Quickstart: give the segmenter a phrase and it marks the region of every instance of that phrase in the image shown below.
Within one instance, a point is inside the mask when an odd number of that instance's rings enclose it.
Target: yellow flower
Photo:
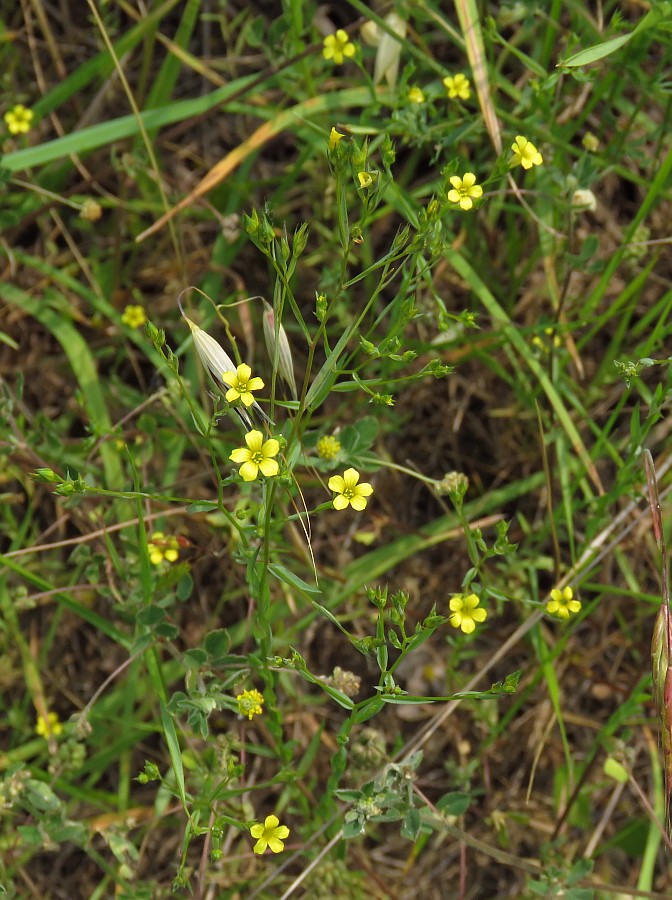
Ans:
[[[360,172],[356,175],[359,181],[360,188],[364,189],[372,186],[374,179],[373,175],[368,172]]]
[[[454,99],[458,98],[465,101],[469,99],[471,94],[469,80],[463,73],[459,73],[454,76],[449,76],[443,79],[443,84],[447,89],[449,98]]]
[[[466,596],[458,595],[452,597],[449,604],[451,612],[450,619],[450,624],[455,628],[459,628],[466,634],[471,634],[475,629],[476,622],[481,623],[487,618],[487,610],[479,608],[480,598],[475,594],[470,594]]]
[[[259,471],[266,477],[275,476],[279,470],[278,462],[272,458],[278,454],[280,447],[279,442],[274,438],[264,441],[264,436],[260,431],[252,430],[245,435],[246,448],[238,448],[232,451],[229,457],[235,464],[241,464],[239,472],[244,481],[249,482],[256,479]]]
[[[354,468],[350,468],[345,471],[343,476],[337,475],[333,476],[329,479],[328,486],[330,490],[336,493],[332,503],[337,510],[345,509],[350,505],[357,511],[363,511],[367,504],[366,498],[374,492],[370,483],[358,483],[360,475]]]
[[[319,457],[326,460],[332,460],[339,454],[342,445],[338,439],[330,435],[325,435],[318,440],[316,446],[316,450]]]
[[[253,838],[258,839],[253,849],[255,854],[263,854],[268,846],[273,853],[281,853],[284,849],[284,845],[283,840],[289,836],[290,831],[288,827],[284,825],[280,825],[279,820],[275,815],[267,816],[263,825],[257,824],[251,826],[250,833]]]
[[[152,534],[148,544],[149,557],[150,561],[154,565],[160,565],[164,560],[170,563],[176,562],[179,557],[179,544],[177,539],[173,536],[166,536],[162,531],[157,531]]]
[[[121,317],[122,322],[131,328],[136,329],[144,325],[147,321],[147,317],[144,308],[140,305],[126,305],[124,312]]]
[[[353,57],[356,49],[354,43],[350,42],[347,32],[342,29],[338,29],[335,34],[328,35],[324,38],[323,45],[323,56],[326,60],[333,59],[334,63],[338,65],[342,64],[345,58]]]
[[[215,380],[224,383],[223,374],[229,372],[234,375],[236,365],[219,343],[206,332],[198,326],[185,315],[180,305],[181,312],[191,331],[195,347],[203,365]],[[235,409],[238,414],[248,427],[252,426],[252,420],[245,410]],[[252,407],[264,420],[271,421],[258,403],[254,400]]]
[[[411,103],[417,104],[421,104],[425,102],[425,96],[422,90],[419,87],[415,86],[409,89],[407,96],[407,100]]]
[[[468,210],[472,208],[473,202],[472,198],[480,198],[483,193],[482,187],[476,183],[476,177],[474,173],[468,172],[462,178],[458,176],[452,176],[449,181],[454,188],[448,192],[447,198],[450,202],[458,204],[462,210]]]
[[[27,133],[30,129],[34,115],[33,111],[20,104],[18,104],[4,114],[4,120],[10,133],[14,135],[18,134]]]
[[[580,601],[573,598],[573,592],[572,587],[568,586],[561,590],[557,588],[551,590],[551,598],[546,605],[546,609],[548,613],[562,619],[566,620],[580,611],[582,605]]]
[[[264,383],[262,379],[258,377],[252,377],[251,369],[247,364],[243,363],[238,366],[236,371],[224,371],[221,376],[223,382],[230,386],[225,396],[227,402],[232,403],[240,399],[245,407],[250,407],[254,402],[254,398],[251,392],[259,390],[264,387]]]
[[[48,737],[50,732],[52,736],[56,736],[62,733],[63,727],[56,712],[49,712],[47,715],[47,722],[42,715],[38,715],[35,728],[35,732],[39,735],[44,737]]]
[[[594,134],[590,132],[586,132],[582,139],[582,144],[585,149],[589,152],[596,152],[599,147],[599,140]]]
[[[540,166],[543,162],[543,158],[541,153],[537,150],[536,146],[525,137],[519,135],[511,146],[514,155],[509,162],[510,166],[522,165],[524,169],[528,170],[534,166]]]
[[[332,127],[330,133],[328,140],[328,150],[333,151],[339,143],[345,136],[345,135],[341,133],[334,127]]]
[[[87,198],[82,204],[79,215],[84,221],[94,222],[98,221],[102,215],[102,210],[100,205],[94,198]]]
[[[236,696],[236,700],[238,705],[238,709],[241,716],[247,716],[250,721],[253,717],[262,713],[262,708],[264,701],[263,695],[255,689],[247,691],[247,690]]]

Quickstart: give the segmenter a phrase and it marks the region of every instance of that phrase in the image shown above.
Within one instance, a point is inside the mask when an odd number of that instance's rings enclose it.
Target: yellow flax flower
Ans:
[[[257,824],[251,826],[250,831],[251,836],[257,840],[253,849],[255,854],[263,854],[268,846],[273,853],[281,853],[284,849],[284,845],[283,841],[289,836],[290,831],[288,827],[284,825],[280,825],[279,820],[275,815],[267,816],[263,825]]]
[[[10,133],[14,135],[27,133],[30,130],[34,116],[33,111],[20,104],[18,104],[4,114],[4,120]]]
[[[266,477],[275,476],[279,470],[279,465],[274,458],[280,450],[279,442],[273,438],[264,441],[264,435],[259,430],[253,430],[244,435],[247,447],[234,449],[229,457],[234,463],[241,464],[239,472],[244,481],[249,482],[253,481],[257,478],[259,471]]]
[[[519,135],[511,146],[514,155],[509,162],[510,166],[522,165],[524,169],[528,170],[534,166],[540,166],[543,162],[543,158],[541,153],[537,150],[536,146],[525,137]]]
[[[254,716],[262,714],[262,708],[264,701],[263,695],[255,689],[251,690],[247,690],[236,696],[236,700],[238,705],[238,710],[241,716],[247,716],[250,721]]]
[[[362,171],[357,174],[359,185],[361,189],[365,189],[371,187],[374,181],[374,177],[371,173]]]
[[[203,365],[213,378],[218,382],[225,383],[223,377],[224,373],[236,374],[236,365],[219,343],[206,332],[198,326],[185,315],[180,304],[180,310],[191,331],[195,347]],[[245,410],[237,409],[238,414],[249,428],[252,424],[252,420]],[[251,407],[265,420],[270,421],[266,414],[255,400]]]
[[[450,178],[450,182],[453,187],[448,193],[447,197],[448,201],[459,205],[461,209],[466,211],[471,209],[473,205],[473,198],[479,199],[483,193],[482,187],[476,183],[476,177],[474,173],[468,172],[462,177],[455,175]]]
[[[54,737],[62,733],[63,727],[56,712],[49,712],[47,715],[47,722],[42,715],[38,715],[35,728],[35,731],[39,736],[48,737],[50,732]]]
[[[339,143],[345,136],[345,135],[341,133],[334,127],[332,127],[330,133],[328,140],[328,150],[333,151]]]
[[[443,79],[443,83],[447,90],[449,99],[456,99],[467,100],[471,97],[470,83],[469,79],[462,73],[459,73],[454,76],[449,76]]]
[[[487,617],[487,611],[479,607],[480,599],[476,594],[470,594],[466,596],[458,595],[452,597],[449,604],[451,612],[450,619],[450,624],[455,628],[459,628],[466,634],[471,634],[475,629],[476,623],[483,623]]]
[[[335,34],[328,35],[324,38],[322,55],[327,60],[333,59],[334,63],[338,65],[343,64],[345,58],[350,58],[354,56],[356,50],[355,44],[350,41],[347,32],[343,29],[338,29]]]
[[[413,86],[408,90],[407,97],[408,102],[415,104],[421,104],[425,102],[425,96],[423,91],[418,86]]]
[[[166,536],[162,531],[157,531],[152,534],[148,544],[149,557],[150,561],[153,565],[159,565],[165,560],[166,562],[173,563],[177,561],[179,557],[179,544],[177,539],[173,536]]]
[[[247,364],[243,363],[237,367],[236,371],[224,371],[221,376],[223,382],[230,386],[225,396],[227,402],[232,403],[240,399],[244,406],[249,407],[254,403],[254,398],[252,392],[260,390],[264,387],[264,383],[262,379],[258,377],[252,377],[251,369]]]
[[[360,476],[355,468],[350,468],[345,471],[343,476],[337,475],[333,476],[329,479],[328,486],[330,490],[336,493],[332,503],[337,510],[345,509],[350,505],[357,511],[363,511],[367,504],[367,497],[373,493],[373,487],[368,482],[358,483]]]
[[[131,328],[136,329],[144,325],[147,321],[147,317],[144,308],[140,305],[127,305],[121,317],[122,322]]]
[[[570,616],[574,615],[580,611],[582,605],[580,601],[573,598],[573,592],[572,587],[568,586],[563,589],[554,588],[551,592],[551,598],[546,605],[546,609],[548,613],[562,619],[568,620]]]

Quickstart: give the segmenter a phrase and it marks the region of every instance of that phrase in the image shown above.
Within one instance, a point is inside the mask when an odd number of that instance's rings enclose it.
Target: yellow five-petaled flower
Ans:
[[[148,544],[148,549],[150,562],[154,565],[160,565],[164,560],[170,563],[176,562],[179,557],[179,543],[176,537],[172,536],[166,536],[162,531],[157,531],[152,534]]]
[[[453,187],[447,194],[447,198],[450,202],[458,204],[462,210],[466,211],[472,208],[474,198],[478,199],[482,196],[483,190],[481,186],[476,183],[476,177],[474,173],[468,172],[462,177],[455,175],[450,178],[450,182]]]
[[[425,101],[425,97],[424,93],[420,87],[414,86],[409,88],[407,95],[408,102],[416,104],[423,104]]]
[[[524,136],[519,135],[511,146],[514,155],[509,162],[511,166],[521,165],[524,169],[528,170],[534,166],[538,166],[543,163],[543,159],[542,155],[537,149],[535,145]]]
[[[266,477],[275,476],[279,470],[278,462],[274,458],[278,453],[281,447],[277,439],[271,438],[265,441],[262,432],[253,429],[244,436],[247,447],[234,449],[229,457],[235,464],[241,464],[239,472],[244,481],[248,482],[253,481],[257,478],[259,471]]]
[[[450,623],[454,628],[459,628],[466,634],[471,634],[475,629],[476,623],[482,623],[487,617],[487,612],[484,608],[479,608],[480,599],[477,595],[472,593],[466,596],[462,595],[457,595],[451,598],[449,605],[451,610]]]
[[[126,305],[124,312],[121,317],[121,321],[129,327],[135,329],[136,329],[144,325],[147,321],[147,316],[142,305]]]
[[[12,135],[26,133],[30,130],[34,116],[33,111],[21,104],[17,104],[11,109],[6,112],[3,117],[9,131]]]
[[[262,708],[264,701],[263,695],[256,689],[243,691],[240,695],[236,695],[236,699],[240,715],[247,716],[250,721],[254,716],[262,714]]]
[[[458,98],[467,101],[470,97],[470,81],[463,73],[459,73],[454,76],[449,76],[443,79],[443,83],[447,90],[449,99],[454,99]]]
[[[54,712],[49,712],[47,715],[47,722],[42,715],[38,715],[35,730],[36,734],[47,738],[49,733],[54,736],[61,734],[63,730],[63,726],[60,722],[58,715]]]
[[[551,598],[546,605],[546,609],[548,613],[562,619],[569,619],[571,615],[578,613],[581,608],[581,602],[573,598],[573,590],[569,585],[562,589],[556,588],[551,590]]]
[[[225,396],[227,402],[232,403],[240,399],[244,406],[249,407],[254,403],[254,398],[252,392],[260,390],[264,387],[264,383],[262,379],[258,377],[252,377],[251,369],[247,364],[243,363],[238,366],[236,371],[229,371],[223,372],[221,377],[223,382],[230,386]]]
[[[267,816],[263,825],[257,824],[251,826],[250,831],[251,836],[257,840],[253,849],[255,854],[263,854],[268,846],[273,853],[281,853],[284,849],[284,845],[283,841],[289,836],[290,831],[288,827],[284,825],[280,825],[279,820],[275,815]]]
[[[373,487],[368,482],[359,483],[360,474],[354,468],[350,468],[345,471],[343,476],[335,475],[330,478],[328,484],[329,489],[337,494],[333,500],[334,509],[341,510],[345,509],[350,505],[357,511],[363,511],[367,504],[367,497],[373,493]]]
[[[349,39],[347,32],[343,29],[338,29],[334,34],[330,34],[325,37],[323,43],[323,57],[328,60],[331,59],[338,65],[343,64],[345,57],[349,58],[354,56],[356,49],[354,44]]]

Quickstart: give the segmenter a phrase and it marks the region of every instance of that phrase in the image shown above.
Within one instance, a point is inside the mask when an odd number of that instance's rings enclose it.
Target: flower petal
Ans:
[[[348,507],[350,500],[345,497],[341,494],[339,494],[333,498],[333,504],[334,508],[338,510],[342,510]]]
[[[255,481],[257,476],[259,467],[256,463],[249,461],[243,464],[239,470],[239,473],[245,482]]]
[[[371,484],[366,482],[357,485],[356,489],[356,493],[361,496],[370,496],[373,492],[373,488]]]
[[[277,455],[280,449],[280,444],[276,439],[272,438],[266,441],[261,448],[261,451],[264,457],[269,458]]]
[[[335,475],[329,478],[328,485],[329,490],[334,491],[340,494],[344,491],[346,486],[343,477],[339,475]]]
[[[239,464],[246,462],[250,459],[251,453],[249,449],[245,448],[238,448],[233,450],[229,456],[229,459],[233,461],[234,463]]]
[[[269,477],[277,475],[279,470],[279,466],[276,460],[265,458],[257,466],[264,476]]]
[[[262,837],[264,830],[264,826],[261,824],[256,824],[250,827],[250,832],[251,836],[256,839]]]
[[[251,430],[245,434],[245,441],[248,447],[253,453],[261,450],[263,443],[263,434],[257,430]]]
[[[466,634],[471,634],[475,629],[475,624],[473,619],[471,616],[467,616],[462,619],[461,626],[461,630]]]
[[[260,377],[256,376],[250,379],[247,383],[247,387],[248,391],[262,390],[265,385],[264,381]]]
[[[367,502],[366,498],[358,495],[356,495],[351,498],[350,503],[353,508],[357,511],[361,511],[366,508]]]
[[[273,853],[281,853],[284,849],[284,843],[274,836],[270,836],[268,840],[268,845]]]
[[[237,368],[237,372],[236,372],[238,379],[242,382],[248,382],[251,376],[251,370],[250,366],[245,363],[241,363]]]

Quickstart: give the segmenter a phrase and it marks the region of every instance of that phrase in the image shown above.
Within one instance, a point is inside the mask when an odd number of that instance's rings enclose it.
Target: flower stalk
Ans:
[[[661,722],[661,733],[663,753],[663,770],[665,782],[665,798],[667,831],[669,836],[671,831],[672,757],[672,668],[670,663],[672,658],[672,613],[670,602],[667,555],[661,516],[655,468],[650,451],[644,450],[644,459],[650,506],[652,515],[654,535],[660,549],[662,561],[662,580],[661,605],[655,621],[651,645],[653,694],[658,710]]]

